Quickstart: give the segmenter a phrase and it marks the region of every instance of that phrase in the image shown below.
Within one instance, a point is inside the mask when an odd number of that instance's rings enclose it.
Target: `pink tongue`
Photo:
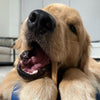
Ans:
[[[36,70],[37,70],[42,67],[47,66],[45,65],[49,64],[49,59],[47,55],[40,49],[37,49],[35,55],[36,56],[31,57],[29,60],[25,62],[26,61],[20,61],[20,63],[22,67],[23,71],[27,72],[32,73]]]

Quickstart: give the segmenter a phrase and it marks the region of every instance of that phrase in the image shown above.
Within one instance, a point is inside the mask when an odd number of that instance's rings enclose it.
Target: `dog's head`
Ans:
[[[52,4],[48,6],[41,10],[40,9],[32,11],[28,17],[24,22],[22,26],[21,31],[19,38],[16,43],[15,48],[20,49],[20,54],[28,48],[32,48],[31,49],[28,53],[27,51],[22,54],[23,55],[21,59],[25,59],[20,61],[22,67],[21,67],[18,69],[22,70],[20,69],[22,68],[23,72],[23,73],[27,73],[28,76],[39,76],[42,74],[38,74],[40,73],[44,70],[42,69],[48,66],[46,65],[50,65],[51,62],[54,61],[61,64],[58,65],[61,67],[80,67],[83,71],[84,69],[84,67],[87,66],[88,58],[89,54],[89,50],[90,42],[89,37],[84,27],[80,16],[78,12],[74,9],[62,4]],[[22,72],[20,72],[22,76],[23,76]],[[31,55],[30,57],[28,56]]]

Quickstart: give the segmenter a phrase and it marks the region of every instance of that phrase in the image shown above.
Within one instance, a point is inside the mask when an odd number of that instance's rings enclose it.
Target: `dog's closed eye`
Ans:
[[[76,35],[77,35],[77,31],[74,25],[73,24],[69,24],[69,29]]]

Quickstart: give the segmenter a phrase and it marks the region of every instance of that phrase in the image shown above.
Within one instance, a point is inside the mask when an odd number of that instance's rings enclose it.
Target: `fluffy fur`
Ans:
[[[59,90],[61,98],[61,100],[95,100],[96,98],[96,89],[97,87],[100,91],[99,83],[100,85],[100,63],[98,63],[91,58],[89,57],[90,49],[90,38],[87,32],[84,27],[80,16],[78,12],[74,9],[66,6],[62,4],[52,4],[42,9],[45,11],[51,14],[56,20],[56,27],[55,31],[51,34],[49,34],[44,37],[38,37],[37,39],[42,41],[38,41],[38,42],[46,53],[50,58],[51,60],[56,62],[60,62],[59,68],[66,69],[66,70],[59,84]],[[1,100],[6,100],[4,99],[10,100],[11,98],[11,94],[13,86],[17,83],[20,83],[21,86],[19,94],[20,100],[56,100],[57,96],[57,87],[53,81],[50,77],[46,76],[40,79],[35,80],[30,82],[27,82],[20,78],[18,74],[17,75],[16,67],[20,59],[20,55],[23,51],[31,49],[28,45],[26,38],[27,35],[29,39],[28,41],[32,41],[30,40],[30,36],[26,34],[30,32],[29,31],[26,24],[27,19],[26,19],[23,24],[21,30],[20,35],[14,47],[15,49],[19,49],[19,54],[15,62],[15,67],[5,78],[0,86],[0,96]],[[77,33],[78,34],[75,34],[70,30],[69,25],[72,24],[76,27]]]

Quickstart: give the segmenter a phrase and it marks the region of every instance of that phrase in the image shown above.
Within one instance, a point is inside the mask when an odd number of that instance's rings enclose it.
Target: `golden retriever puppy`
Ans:
[[[15,85],[18,84],[20,85],[20,89],[18,91],[18,95],[20,99],[21,100],[56,100],[58,91],[59,90],[61,100],[96,100],[96,89],[100,90],[99,86],[100,78],[100,63],[98,63],[91,58],[89,57],[90,47],[90,39],[88,34],[84,27],[80,16],[78,12],[74,9],[62,4],[51,4],[41,10],[42,9],[38,9],[31,12],[22,25],[20,35],[14,47],[15,49],[19,49],[19,54],[15,62],[15,67],[5,78],[2,83],[0,87],[0,96],[1,100],[11,100],[12,91]],[[51,77],[52,69],[52,65],[54,61],[57,64],[58,68],[57,67],[58,75],[58,85],[55,84]],[[58,90],[57,89],[58,86]]]

